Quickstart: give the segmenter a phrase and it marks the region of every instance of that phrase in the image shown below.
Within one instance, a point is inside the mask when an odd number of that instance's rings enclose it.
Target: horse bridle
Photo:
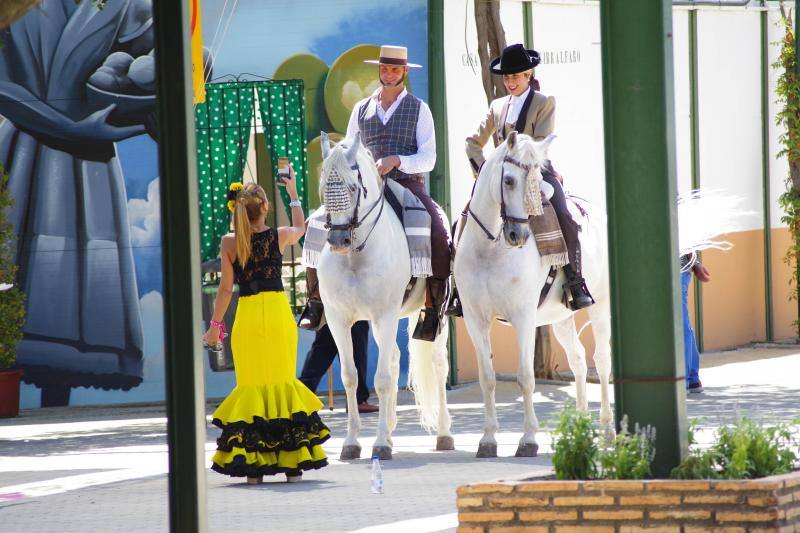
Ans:
[[[359,166],[356,164],[350,166],[350,169],[357,172],[358,185],[361,190],[357,192],[355,205],[352,216],[348,222],[344,224],[332,224],[331,221],[330,213],[326,211],[326,222],[324,227],[328,230],[349,231],[351,242],[355,241],[354,234],[355,230],[360,227],[374,209],[380,204],[380,209],[372,226],[363,242],[352,251],[359,252],[363,250],[369,238],[376,226],[382,212],[385,199],[384,190],[386,185],[385,180],[381,190],[381,198],[374,203],[360,221],[358,214],[362,192],[365,200],[368,192],[366,187],[363,183],[362,175]]]
[[[472,210],[470,205],[468,212],[471,217],[485,233],[489,240],[494,241],[499,240],[500,235],[508,222],[517,223],[528,223],[528,217],[523,218],[510,216],[506,213],[506,207],[504,197],[504,190],[503,186],[504,174],[502,171],[506,163],[512,164],[525,171],[526,175],[530,172],[531,166],[511,157],[506,154],[501,165],[500,187],[501,207],[501,213],[500,214],[502,222],[500,233],[495,237],[478,218]],[[473,188],[473,196],[474,194],[474,186]]]

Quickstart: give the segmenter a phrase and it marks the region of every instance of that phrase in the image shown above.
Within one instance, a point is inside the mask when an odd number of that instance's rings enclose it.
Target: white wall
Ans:
[[[684,9],[676,9],[673,13],[673,57],[675,114],[677,192],[684,193],[692,189],[691,148],[691,104],[689,26],[689,11]]]
[[[698,11],[698,81],[700,185],[705,188],[723,189],[744,199],[743,206],[758,215],[741,219],[740,230],[751,230],[763,227],[763,199],[762,158],[760,13],[754,10],[721,11],[716,9]]]
[[[768,98],[769,108],[769,157],[770,179],[770,219],[772,228],[787,227],[779,219],[784,215],[777,202],[779,196],[786,190],[785,181],[789,172],[786,157],[777,158],[777,154],[783,149],[777,140],[785,131],[785,127],[776,125],[773,117],[781,110],[781,105],[777,101],[777,95],[775,91],[780,72],[770,67],[768,76],[769,94]],[[778,6],[772,5],[768,17],[768,61],[770,65],[778,61],[780,53],[780,43],[783,38],[783,27],[777,25],[780,18],[780,11]]]
[[[542,92],[556,97],[556,123],[555,132],[558,137],[551,148],[550,156],[555,166],[564,177],[566,189],[600,206],[605,207],[605,185],[601,58],[600,41],[599,7],[596,3],[575,5],[534,3],[532,8],[534,48],[542,55],[542,61],[535,73],[540,82]]]

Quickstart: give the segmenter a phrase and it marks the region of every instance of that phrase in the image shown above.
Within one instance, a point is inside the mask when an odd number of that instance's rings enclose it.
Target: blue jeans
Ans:
[[[693,330],[691,324],[688,307],[688,290],[692,277],[691,269],[690,271],[681,273],[682,297],[683,319],[684,345],[685,362],[686,382],[687,386],[700,382],[699,375],[699,352],[696,344]]]

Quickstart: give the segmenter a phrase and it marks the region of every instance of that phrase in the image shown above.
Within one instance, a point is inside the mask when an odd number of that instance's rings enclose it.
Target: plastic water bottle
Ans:
[[[371,487],[371,492],[375,494],[384,494],[384,487],[382,471],[379,458],[378,456],[373,456],[372,459]]]

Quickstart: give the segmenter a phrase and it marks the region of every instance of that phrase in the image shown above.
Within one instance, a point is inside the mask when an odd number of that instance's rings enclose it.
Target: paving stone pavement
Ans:
[[[302,483],[288,485],[280,477],[256,487],[206,471],[209,531],[263,532],[268,531],[455,531],[455,488],[462,483],[551,474],[549,426],[564,403],[575,399],[572,385],[561,383],[538,383],[535,391],[536,412],[542,427],[539,434],[540,456],[532,459],[514,458],[522,418],[520,395],[515,382],[498,382],[499,458],[477,460],[474,456],[483,427],[483,413],[479,386],[475,383],[455,387],[448,394],[457,451],[434,452],[435,438],[420,429],[410,393],[401,392],[393,460],[384,462],[385,495],[370,493],[370,461],[368,456],[376,430],[377,414],[362,416],[362,460],[340,462],[338,458],[346,426],[342,397],[337,397],[339,409],[321,412],[334,437],[324,445],[332,465],[305,475]],[[0,531],[12,533],[99,531],[156,532],[168,530],[166,432],[164,406],[82,407],[25,410],[19,418],[0,420]],[[703,418],[701,439],[710,439],[713,429],[743,412],[765,421],[792,420],[798,416],[797,395],[800,390],[800,347],[756,348],[702,355],[701,377],[707,392],[687,398],[688,416]],[[211,456],[218,431],[209,424],[206,437],[206,456]],[[599,409],[599,385],[589,384],[590,409]],[[209,415],[217,402],[208,402]]]

